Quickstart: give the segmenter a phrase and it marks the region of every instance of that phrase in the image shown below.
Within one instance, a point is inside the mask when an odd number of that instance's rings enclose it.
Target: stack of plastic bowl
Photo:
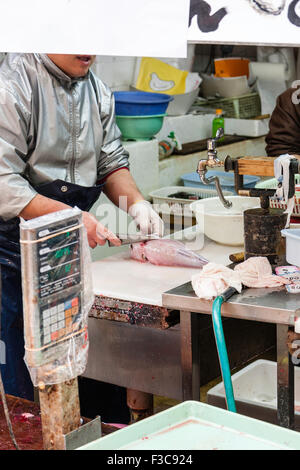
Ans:
[[[122,134],[123,140],[149,140],[161,130],[164,119],[169,102],[174,99],[170,96],[165,94],[136,91],[119,91],[114,93],[116,109],[116,118],[117,124]]]

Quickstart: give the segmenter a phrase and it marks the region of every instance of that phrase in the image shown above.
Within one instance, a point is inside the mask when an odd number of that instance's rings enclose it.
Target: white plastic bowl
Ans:
[[[294,265],[300,267],[300,228],[295,228],[297,229],[286,229],[281,231],[282,235],[287,238],[286,239],[286,259],[289,264]]]
[[[197,89],[187,93],[182,94],[172,95],[173,99],[173,101],[169,103],[167,110],[167,115],[172,116],[183,115],[187,114],[199,94],[199,86]]]
[[[218,197],[193,202],[190,206],[191,209],[195,214],[198,225],[203,228],[205,235],[214,241],[221,244],[235,246],[239,246],[244,244],[244,233],[243,212],[248,209],[260,207],[260,199],[258,198],[235,196],[229,196],[225,198],[233,203],[230,209],[225,208]]]

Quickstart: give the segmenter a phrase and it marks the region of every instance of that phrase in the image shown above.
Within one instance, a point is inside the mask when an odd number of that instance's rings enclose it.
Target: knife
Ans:
[[[147,241],[160,239],[161,238],[157,235],[151,234],[150,235],[138,234],[126,235],[116,234],[117,238],[121,241],[121,246],[135,244],[133,243],[147,242]],[[109,239],[107,244],[111,247],[115,246]]]

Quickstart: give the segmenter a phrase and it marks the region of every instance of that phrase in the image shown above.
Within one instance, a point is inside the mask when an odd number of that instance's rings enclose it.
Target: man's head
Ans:
[[[77,78],[85,76],[87,74],[90,67],[93,63],[95,59],[96,55],[82,55],[60,54],[48,54],[48,56],[52,61],[57,66],[65,73],[69,76],[73,78]]]

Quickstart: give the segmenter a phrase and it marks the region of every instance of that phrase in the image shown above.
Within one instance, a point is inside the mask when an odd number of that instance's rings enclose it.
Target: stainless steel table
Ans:
[[[222,306],[222,316],[240,319],[277,324],[277,362],[278,406],[278,425],[292,429],[294,425],[294,366],[287,347],[287,335],[289,327],[294,327],[295,322],[300,315],[300,296],[293,294],[288,294],[284,287],[273,289],[246,289],[240,294],[234,296]],[[195,294],[190,283],[186,283],[163,294],[163,307],[170,309],[180,309],[180,319],[182,331],[181,336],[181,349],[182,375],[184,400],[194,399],[199,400],[200,375],[199,364],[199,351],[195,349],[197,344],[194,334],[193,324],[196,320],[198,314],[212,314],[212,302],[199,299]]]

